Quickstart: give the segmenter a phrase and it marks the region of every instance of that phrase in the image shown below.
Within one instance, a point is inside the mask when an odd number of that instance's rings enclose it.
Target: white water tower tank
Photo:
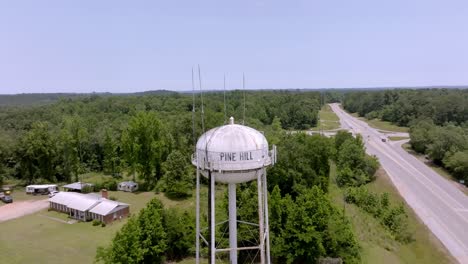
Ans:
[[[275,163],[276,159],[276,146],[269,152],[267,140],[261,132],[246,126],[235,124],[231,116],[229,124],[212,129],[202,135],[198,140],[195,153],[192,158],[192,163],[197,167],[196,215],[196,263],[200,263],[200,237],[209,246],[209,255],[210,263],[214,264],[216,260],[216,253],[230,251],[230,264],[237,264],[237,251],[259,249],[260,263],[265,264],[270,264],[269,248],[268,207],[268,197],[266,173],[266,167]],[[229,220],[229,248],[221,249],[216,248],[215,206],[216,194],[215,182],[228,184]],[[238,220],[236,204],[236,184],[255,180],[257,181],[258,197],[258,208],[259,220],[258,224]],[[208,190],[208,222],[209,240],[205,239],[201,233],[200,224],[200,173],[209,179]],[[240,247],[237,243],[237,227],[239,223],[259,226],[258,245]]]
[[[192,160],[193,165],[197,166],[197,157],[198,159],[198,166],[204,176],[207,177],[207,171],[211,171],[214,177],[216,182],[227,183],[242,183],[256,179],[260,169],[272,164],[275,158],[274,152],[271,153],[271,158],[268,148],[268,143],[264,135],[260,132],[252,128],[246,126],[235,124],[231,116],[229,124],[211,129],[201,136],[198,141],[196,147],[196,153]]]

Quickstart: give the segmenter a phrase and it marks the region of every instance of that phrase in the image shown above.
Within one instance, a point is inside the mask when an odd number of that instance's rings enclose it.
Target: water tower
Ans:
[[[196,263],[199,264],[200,252],[200,237],[209,247],[209,263],[215,263],[216,253],[230,251],[230,264],[237,264],[237,252],[241,250],[259,250],[261,264],[270,263],[269,232],[266,172],[266,167],[275,163],[276,159],[276,146],[269,152],[267,140],[262,133],[252,128],[242,125],[235,124],[232,116],[227,125],[214,128],[203,134],[198,140],[195,153],[192,158],[193,165],[197,167],[196,200]],[[246,247],[237,247],[237,235],[236,184],[257,180],[258,191],[259,233],[259,245]],[[215,215],[215,182],[228,184],[229,200],[229,248],[216,248],[215,231],[216,222]],[[208,222],[209,238],[204,238],[200,232],[200,173],[209,180],[208,203]],[[252,224],[257,226],[257,222]]]

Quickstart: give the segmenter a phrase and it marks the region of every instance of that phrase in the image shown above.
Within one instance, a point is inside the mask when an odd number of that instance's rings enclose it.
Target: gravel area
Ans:
[[[49,204],[47,198],[42,200],[35,200],[14,202],[9,204],[6,204],[0,207],[0,222],[6,221],[26,215],[34,213],[43,209],[47,208]]]

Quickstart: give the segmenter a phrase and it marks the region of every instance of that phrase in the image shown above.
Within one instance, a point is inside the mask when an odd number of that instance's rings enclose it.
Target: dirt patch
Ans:
[[[25,201],[15,202],[0,207],[0,222],[6,221],[26,215],[34,213],[43,209],[47,208],[49,204],[47,198],[42,200]]]

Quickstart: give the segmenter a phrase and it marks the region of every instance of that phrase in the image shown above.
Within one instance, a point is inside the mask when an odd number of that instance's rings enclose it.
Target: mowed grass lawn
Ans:
[[[319,129],[328,130],[338,129],[340,126],[339,119],[335,113],[334,113],[329,105],[324,105],[320,111],[319,114],[319,120],[321,127],[318,126],[311,129],[314,131],[318,131]]]
[[[117,221],[112,224],[105,227],[97,226],[92,226],[92,222],[80,222],[73,224],[68,224],[48,218],[51,217],[63,220],[69,220],[65,214],[44,210],[37,213],[1,223],[0,224],[0,263],[92,263],[94,259],[97,247],[107,245],[116,232],[117,232],[127,220]],[[144,192],[136,194],[120,192],[109,192],[109,195],[116,197],[119,201],[131,204],[130,209],[131,214],[134,214],[144,207],[149,200],[157,195],[152,192]]]
[[[456,263],[445,248],[440,242],[427,228],[415,214],[411,208],[405,203],[405,209],[409,217],[409,227],[413,235],[414,241],[407,244],[402,244],[392,239],[390,234],[378,221],[355,205],[343,203],[343,192],[332,180],[329,189],[331,197],[340,208],[344,208],[346,216],[350,219],[362,249],[362,263],[374,264],[375,263],[389,264],[402,263],[423,263],[427,264]],[[368,189],[374,192],[379,193],[387,192],[390,196],[392,204],[404,202],[403,198],[399,194],[393,185],[383,169],[379,169],[377,180],[367,185]],[[331,175],[331,179],[335,179],[336,168],[332,165]]]
[[[52,264],[59,263],[63,264],[70,263],[93,263],[97,247],[109,245],[116,232],[124,225],[127,220],[117,221],[105,227],[97,226],[92,226],[92,222],[79,222],[72,224],[62,223],[71,219],[65,214],[52,211],[43,210],[37,213],[0,223],[0,263],[48,263]],[[118,201],[130,204],[130,214],[137,214],[152,198],[156,197],[163,203],[166,208],[178,208],[192,211],[195,207],[195,189],[193,195],[187,199],[175,200],[169,199],[162,193],[147,192],[133,193],[110,191],[109,196],[116,197]],[[207,201],[207,188],[202,185],[201,192],[201,213],[206,215]],[[217,198],[220,202],[226,190],[224,185],[217,185]],[[227,219],[226,212],[218,209],[216,219]],[[192,257],[181,261],[181,263],[196,263]],[[25,199],[33,196],[22,195],[18,189],[16,193]],[[47,196],[37,196],[35,197],[47,198]],[[217,202],[217,206],[222,204]]]
[[[381,130],[384,132],[388,131],[393,132],[409,132],[409,128],[407,127],[402,127],[392,124],[391,122],[383,121],[379,119],[374,119],[370,120],[365,118],[366,117],[361,117],[356,113],[349,113],[353,116],[365,122],[366,122],[372,127],[376,129]]]

